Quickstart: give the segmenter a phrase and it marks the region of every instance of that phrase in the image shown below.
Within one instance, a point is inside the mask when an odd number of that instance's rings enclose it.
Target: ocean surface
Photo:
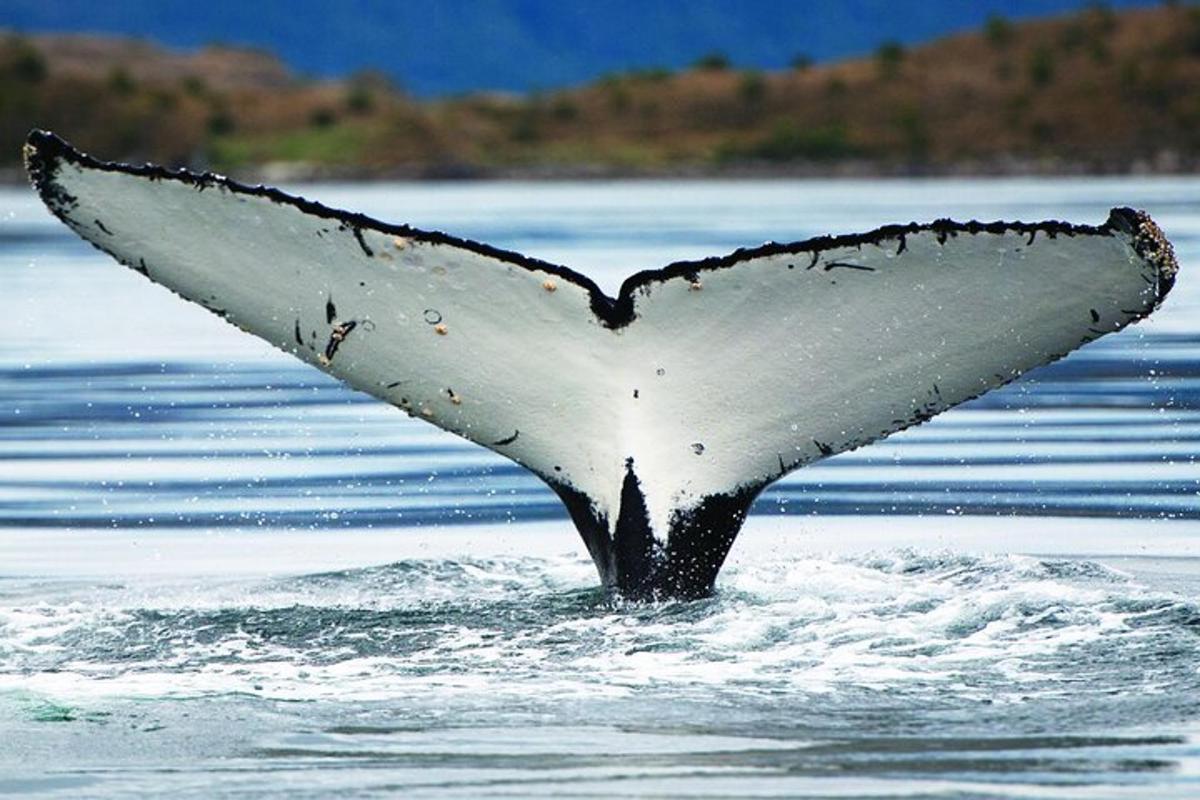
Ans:
[[[1146,208],[1174,241],[1184,272],[1156,316],[916,429],[791,474],[761,497],[711,600],[635,605],[607,599],[562,507],[534,477],[497,456],[354,392],[116,265],[53,221],[28,190],[0,189],[0,796],[45,797],[798,797],[1077,798],[1200,797],[1200,278],[1200,179],[1129,179],[417,184],[291,186],[313,200],[483,240],[586,271],[611,293],[629,272],[745,246],[938,217],[1102,222],[1113,204]]]

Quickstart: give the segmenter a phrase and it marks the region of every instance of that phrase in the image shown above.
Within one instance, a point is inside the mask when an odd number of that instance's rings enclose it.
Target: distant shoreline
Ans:
[[[1076,13],[1017,23],[993,16],[983,27],[912,46],[884,42],[872,56],[815,64],[801,59],[785,70],[744,69],[715,54],[684,69],[643,69],[608,75],[587,84],[519,95],[485,92],[438,99],[413,98],[378,74],[365,73],[328,81],[306,80],[268,53],[216,47],[187,54],[117,37],[0,34],[0,165],[7,183],[17,180],[23,136],[32,126],[52,130],[99,159],[181,165],[267,183],[380,180],[516,180],[953,177],[1195,174],[1200,171],[1200,6],[1181,4],[1117,11],[1098,4]]]
[[[602,164],[550,164],[485,168],[474,165],[425,165],[381,171],[292,163],[278,163],[240,169],[227,176],[246,184],[311,183],[450,182],[526,181],[537,182],[631,180],[772,180],[941,179],[952,178],[977,179],[1107,177],[1179,177],[1200,176],[1200,161],[1165,154],[1154,160],[1136,160],[1121,164],[1055,159],[1009,159],[965,162],[961,164],[884,164],[860,159],[830,163],[744,163],[721,166],[693,165],[631,169]],[[0,186],[11,187],[28,183],[23,169],[16,167],[0,168]]]

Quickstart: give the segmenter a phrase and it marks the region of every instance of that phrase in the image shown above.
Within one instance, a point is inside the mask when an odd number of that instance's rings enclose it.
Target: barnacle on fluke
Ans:
[[[708,594],[754,498],[770,483],[796,467],[878,440],[988,391],[1150,313],[1161,303],[1179,273],[1172,246],[1146,213],[1117,207],[1102,224],[949,221],[889,225],[864,233],[766,245],[633,274],[612,298],[577,271],[482,244],[334,209],[263,186],[248,187],[219,176],[101,162],[77,151],[51,133],[33,132],[24,153],[29,175],[48,208],[81,236],[127,265],[153,265],[147,277],[360,389],[511,458],[539,475],[562,498],[606,585],[634,598]],[[313,325],[322,320],[331,327],[323,349]],[[389,264],[377,260],[386,247],[404,254]]]
[[[1133,245],[1138,254],[1156,266],[1160,298],[1166,294],[1174,284],[1179,269],[1173,246],[1159,227],[1146,212],[1129,209],[1116,209],[1113,217],[1122,217],[1129,221],[1134,231]]]

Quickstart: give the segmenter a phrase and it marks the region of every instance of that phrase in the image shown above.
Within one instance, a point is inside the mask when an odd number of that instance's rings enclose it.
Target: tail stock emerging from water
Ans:
[[[96,161],[52,134],[34,131],[26,144],[26,169],[45,204],[71,229],[121,263],[356,388],[524,465],[562,498],[606,586],[634,598],[706,596],[752,503],[763,488],[791,470],[908,428],[1144,317],[1160,304],[1178,272],[1172,248],[1146,213],[1116,208],[1103,224],[938,222],[887,226],[868,233],[769,245],[631,275],[613,298],[575,271],[477,243],[333,209],[270,188],[245,186],[219,176]]]

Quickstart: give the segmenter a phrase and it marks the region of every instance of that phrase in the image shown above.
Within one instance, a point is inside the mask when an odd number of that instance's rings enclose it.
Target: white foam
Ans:
[[[141,557],[113,558],[107,532],[79,536],[74,560],[55,563],[53,580],[12,579],[0,610],[0,651],[12,668],[0,672],[0,690],[31,691],[58,698],[113,696],[169,697],[239,693],[291,700],[396,699],[493,704],[539,700],[668,694],[840,694],[850,690],[886,691],[895,696],[953,690],[957,697],[1001,704],[1061,693],[1080,667],[1077,654],[1091,647],[1113,647],[1114,668],[1174,629],[1144,615],[1183,600],[1094,562],[1049,562],[1029,556],[878,548],[941,528],[964,544],[985,542],[1001,522],[938,520],[828,520],[812,523],[754,520],[720,582],[721,596],[698,604],[607,606],[599,596],[572,595],[595,584],[591,566],[580,554],[562,555],[566,525],[432,530],[415,534],[249,534],[244,536],[157,535],[159,572],[144,572]],[[1105,550],[1133,536],[1186,539],[1185,526],[1035,519],[1021,524],[1038,550],[1053,530],[1079,550],[1099,544]],[[114,571],[107,579],[66,577],[97,562]],[[1200,574],[1198,561],[1171,558],[1174,574]],[[343,571],[288,578],[336,560]],[[66,539],[42,541],[42,568],[49,550],[65,551]],[[32,541],[18,570],[34,571]],[[380,560],[396,566],[362,569]]]

